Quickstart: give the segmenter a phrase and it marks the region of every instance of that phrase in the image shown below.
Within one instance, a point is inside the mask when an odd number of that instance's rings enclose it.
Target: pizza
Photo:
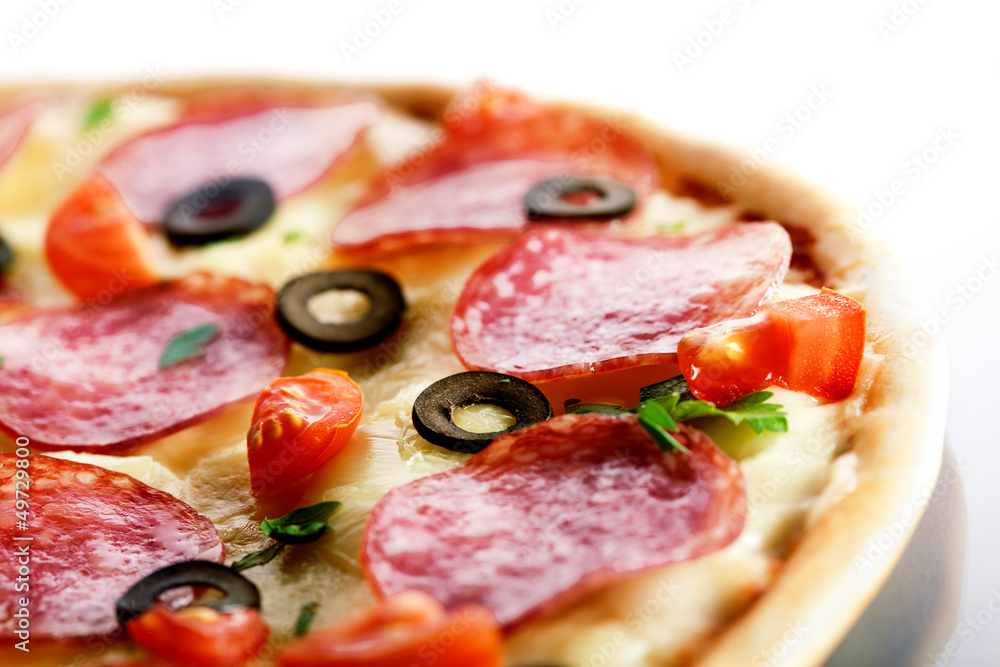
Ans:
[[[542,101],[484,80],[466,89],[253,81],[3,90],[0,120],[0,531],[0,629],[3,664],[402,665],[814,665],[823,662],[889,576],[930,496],[941,459],[945,392],[941,346],[920,329],[921,301],[881,246],[854,231],[847,209],[776,169],[740,172],[741,154],[678,137],[626,113]]]

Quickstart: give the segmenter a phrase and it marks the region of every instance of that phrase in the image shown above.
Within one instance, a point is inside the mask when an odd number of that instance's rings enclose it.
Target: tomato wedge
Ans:
[[[499,667],[502,663],[502,637],[500,627],[490,610],[478,605],[462,605],[448,612],[435,600],[425,593],[411,591],[395,595],[381,602],[374,608],[337,626],[314,632],[283,647],[276,656],[277,664],[282,667],[404,667],[408,665],[433,665],[437,667]]]
[[[360,387],[343,371],[317,368],[301,376],[276,378],[264,389],[256,403],[247,441],[252,491],[261,493],[285,487],[310,475],[343,447],[357,428],[363,407],[363,395]]]
[[[174,612],[162,604],[157,604],[128,623],[127,630],[130,636],[150,653],[174,663],[202,667],[233,667],[244,664],[259,654],[265,646],[270,632],[256,609],[243,609],[233,612],[221,613],[206,607],[189,607]]]
[[[115,189],[103,178],[94,176],[72,192],[50,219],[45,238],[45,255],[50,268],[69,291],[82,299],[107,299],[124,292],[156,283],[158,279],[148,253],[146,233],[142,224],[131,213]]]
[[[685,335],[678,344],[678,362],[692,392],[697,398],[720,405],[728,404],[746,394],[776,385],[831,401],[843,400],[853,391],[864,350],[866,318],[863,305],[848,297],[824,288],[822,293],[769,304],[751,318],[733,320],[694,330]]]

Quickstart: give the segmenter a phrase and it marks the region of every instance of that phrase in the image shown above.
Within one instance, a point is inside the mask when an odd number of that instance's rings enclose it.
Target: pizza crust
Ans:
[[[716,636],[703,640],[695,664],[703,666],[758,665],[820,665],[867,607],[897,563],[931,495],[941,460],[946,402],[946,373],[942,341],[920,327],[926,307],[913,283],[908,280],[883,246],[862,235],[851,225],[852,211],[782,170],[769,166],[752,171],[738,188],[727,189],[731,203],[763,217],[802,226],[816,238],[810,253],[832,287],[861,297],[868,312],[870,349],[884,360],[867,393],[864,414],[851,422],[851,451],[835,461],[833,478],[842,497],[820,499],[830,505],[811,525],[780,570],[768,591]],[[299,100],[336,93],[373,94],[419,118],[437,120],[456,91],[451,87],[424,85],[348,85],[311,81],[236,79],[162,83],[155,93],[183,97],[258,94],[264,97],[287,95]],[[594,109],[617,120],[625,131],[641,139],[657,156],[664,188],[677,193],[697,193],[708,203],[746,158],[745,154],[674,135],[632,115]],[[109,85],[85,89],[88,94],[114,94],[133,85]],[[0,98],[12,99],[26,91],[18,87],[0,87]],[[53,87],[82,93],[82,86]]]

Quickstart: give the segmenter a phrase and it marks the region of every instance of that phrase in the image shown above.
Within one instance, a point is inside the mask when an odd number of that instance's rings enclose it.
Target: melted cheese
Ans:
[[[744,532],[734,543],[712,555],[641,574],[606,589],[558,615],[529,625],[508,641],[510,662],[551,661],[573,666],[616,665],[631,667],[678,664],[764,590],[815,508],[831,506],[854,481],[850,456],[831,462],[846,447],[844,421],[857,409],[856,400],[826,406],[778,389],[778,400],[788,407],[789,432],[755,435],[749,428],[716,421],[697,424],[740,463],[748,484],[750,511]],[[278,637],[286,637],[302,603],[320,601],[317,628],[374,600],[357,564],[360,542],[368,512],[389,489],[460,464],[466,457],[430,445],[416,434],[409,417],[415,397],[431,382],[464,369],[452,351],[448,328],[451,309],[467,274],[499,246],[484,244],[462,250],[426,250],[376,262],[402,280],[409,306],[399,332],[368,351],[345,355],[320,354],[295,345],[288,374],[296,375],[318,366],[347,369],[362,386],[366,402],[362,424],[344,450],[314,474],[297,505],[335,499],[344,503],[331,520],[336,531],[314,544],[285,549],[273,563],[245,571],[265,592],[264,616]],[[368,147],[320,185],[281,203],[273,220],[250,237],[199,248],[173,249],[158,235],[150,239],[161,275],[178,277],[198,268],[279,285],[294,275],[341,263],[328,252],[326,241],[336,221],[363,194],[366,179],[379,161],[395,160],[426,145],[435,136],[432,126],[391,114],[372,131]],[[226,543],[228,561],[270,544],[255,527],[264,517],[281,515],[292,507],[287,498],[264,508],[250,493],[245,443],[251,407],[242,404],[222,416],[140,448],[138,455],[125,457],[61,454],[133,475],[184,500],[212,519]],[[30,140],[26,155],[0,180],[0,230],[22,256],[12,280],[36,306],[71,302],[45,270],[41,250],[45,217],[55,194],[30,188],[16,198],[12,193],[23,181],[48,177],[37,166],[78,134],[64,109],[50,112]],[[695,232],[735,223],[735,212],[724,207],[707,209],[696,202],[659,192],[654,195],[627,234]],[[128,119],[127,133],[163,121],[170,104],[157,103]],[[789,298],[814,291],[805,285],[785,284],[776,298]]]

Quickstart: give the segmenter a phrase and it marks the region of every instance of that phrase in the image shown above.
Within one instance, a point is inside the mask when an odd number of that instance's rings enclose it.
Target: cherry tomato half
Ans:
[[[724,322],[691,331],[678,344],[678,359],[681,370],[692,392],[697,398],[720,405],[728,404],[746,394],[776,385],[831,401],[843,400],[852,392],[859,370],[865,343],[865,310],[859,302],[825,288],[822,293],[766,305],[754,317]]]
[[[83,299],[110,297],[126,291],[153,284],[158,281],[147,250],[147,237],[142,224],[131,213],[120,196],[106,179],[95,176],[72,192],[50,219],[45,238],[45,255],[50,268],[69,291]]]
[[[162,604],[157,604],[128,623],[127,630],[130,636],[150,653],[174,663],[199,667],[233,667],[244,664],[261,652],[267,643],[269,629],[256,609],[243,609],[233,612],[221,613],[206,607],[188,607],[174,612]]]
[[[413,591],[392,596],[361,615],[333,627],[314,632],[283,647],[277,655],[277,663],[282,667],[399,667],[409,665],[433,665],[437,667],[499,667],[502,663],[502,637],[499,625],[489,610],[479,605],[464,605],[447,613],[438,602],[424,593]]]
[[[275,378],[263,391],[256,402],[247,441],[252,490],[257,493],[279,489],[311,475],[320,466],[340,451],[357,428],[363,407],[363,396],[360,387],[343,371],[318,368],[298,377]]]

